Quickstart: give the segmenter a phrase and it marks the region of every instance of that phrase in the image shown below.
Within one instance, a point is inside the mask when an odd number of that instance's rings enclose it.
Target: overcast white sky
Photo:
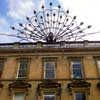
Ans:
[[[100,0],[59,0],[65,9],[69,8],[70,10],[71,8],[71,13],[75,14],[73,15],[78,15],[76,16],[80,19],[78,20],[82,20],[87,24],[92,25],[92,27],[90,31],[90,33],[93,32],[100,32]],[[100,40],[100,33],[97,33],[97,34],[89,36],[88,38],[87,36],[87,39],[92,40]]]
[[[41,5],[45,4],[46,6],[50,3],[48,2],[54,2],[54,5],[57,6],[58,4],[62,4],[61,5],[65,10],[69,9],[72,16],[75,15],[77,16],[79,22],[83,21],[87,25],[92,25],[92,27],[89,32],[91,33],[92,32],[99,32],[94,35],[89,36],[85,39],[94,40],[100,40],[100,11],[99,12],[100,8],[100,0],[0,0],[0,33],[10,33],[8,34],[12,33],[12,32],[9,27],[14,24],[18,23],[20,20],[21,22],[26,19],[24,17],[28,15],[30,15],[31,17],[34,8],[36,9],[40,9]],[[0,36],[1,38],[0,37],[0,42],[10,42],[15,41],[14,39],[3,36]]]

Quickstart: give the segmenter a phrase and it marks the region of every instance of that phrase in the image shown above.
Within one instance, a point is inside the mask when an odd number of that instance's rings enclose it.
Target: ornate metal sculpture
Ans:
[[[81,22],[80,22],[79,26],[76,21],[76,16],[72,17],[69,14],[69,10],[66,11],[66,12],[62,10],[61,6],[59,4],[58,8],[54,8],[52,7],[52,3],[50,3],[50,7],[49,9],[45,9],[43,5],[42,8],[42,10],[38,12],[34,10],[34,17],[33,15],[30,19],[30,17],[26,17],[27,23],[25,24],[19,23],[20,28],[11,27],[12,29],[17,31],[17,34],[14,36],[17,37],[23,40],[32,41],[41,41],[49,43],[54,43],[62,41],[79,40],[83,38],[84,36],[89,35],[84,32],[87,29],[91,28],[91,25],[87,26],[88,27],[83,28],[83,24],[85,23]]]

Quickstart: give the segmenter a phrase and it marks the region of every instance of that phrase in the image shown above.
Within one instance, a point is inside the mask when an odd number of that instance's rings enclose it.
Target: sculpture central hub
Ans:
[[[50,32],[47,37],[46,39],[47,43],[55,43],[56,41],[56,39],[54,39],[54,36],[52,32]]]

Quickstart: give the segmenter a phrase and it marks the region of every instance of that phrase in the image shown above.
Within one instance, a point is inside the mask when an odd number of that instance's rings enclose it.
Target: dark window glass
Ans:
[[[85,93],[75,93],[75,100],[86,100],[86,96]]]
[[[45,95],[44,98],[44,100],[55,100],[55,96],[53,95]]]
[[[45,75],[44,74],[45,79],[54,79],[55,77],[55,62],[45,62],[44,65],[44,73]]]
[[[28,73],[28,59],[22,59],[21,58],[20,63],[18,74],[18,78],[26,78]]]
[[[72,61],[72,70],[73,78],[82,78],[82,66],[81,61]]]
[[[0,59],[0,78],[3,70],[4,64],[4,60],[2,59]]]

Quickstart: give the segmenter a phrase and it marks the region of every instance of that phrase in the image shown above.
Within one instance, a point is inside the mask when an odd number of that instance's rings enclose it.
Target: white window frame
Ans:
[[[44,68],[44,79],[55,79],[56,77],[56,62],[54,61],[45,61],[44,64],[43,68],[44,66],[43,70]],[[54,63],[54,78],[46,78],[46,63]]]
[[[46,94],[44,95],[43,96],[43,100],[45,100],[45,96],[53,96],[54,98],[54,100],[56,100],[56,98],[55,94]]]
[[[28,77],[19,77],[18,74],[19,76],[20,64],[21,64],[20,61],[21,60],[20,58],[18,65],[17,76],[16,78],[19,79],[23,79]],[[29,66],[29,61],[28,63],[28,68]],[[27,71],[28,73],[28,70]]]
[[[25,100],[25,93],[23,92],[15,92],[13,95],[13,100],[15,100],[15,97],[16,93],[23,93],[24,95],[24,100]]]
[[[99,70],[100,68],[100,59],[97,59],[97,66]]]
[[[100,58],[97,58],[96,61],[97,69],[98,75],[100,78]]]
[[[83,66],[81,60],[76,60],[78,59],[74,60],[71,60],[71,65],[70,63],[71,67],[71,78],[80,79],[82,79],[84,77],[83,72]],[[80,68],[81,66],[80,70],[81,68],[81,73],[82,77],[81,78],[79,77],[80,78],[74,77],[73,70],[73,64],[77,64],[79,61],[81,65]]]

